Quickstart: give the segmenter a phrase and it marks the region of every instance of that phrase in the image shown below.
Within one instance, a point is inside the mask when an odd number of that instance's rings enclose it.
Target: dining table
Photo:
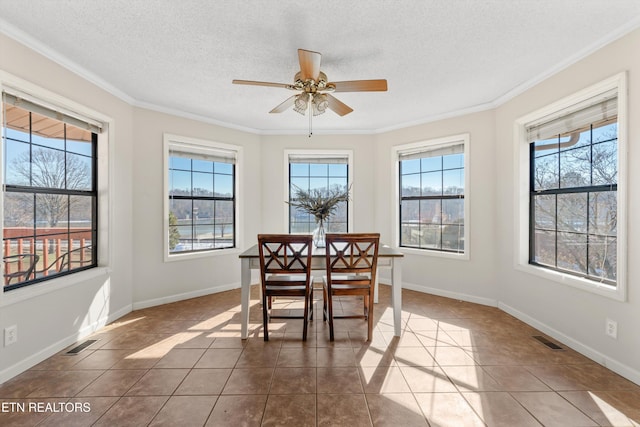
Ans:
[[[380,244],[378,252],[378,261],[377,265],[378,269],[383,268],[389,268],[391,273],[391,302],[393,313],[394,335],[401,336],[402,288],[402,259],[404,254],[396,249],[384,244]],[[255,244],[240,254],[239,256],[241,263],[241,338],[247,340],[248,336],[251,278],[251,270],[260,270],[260,258],[258,245]],[[326,270],[326,249],[323,247],[316,247],[314,246],[312,250],[312,262],[311,266],[312,270]],[[376,281],[374,291],[374,303],[378,303],[378,280],[379,274],[376,273]]]

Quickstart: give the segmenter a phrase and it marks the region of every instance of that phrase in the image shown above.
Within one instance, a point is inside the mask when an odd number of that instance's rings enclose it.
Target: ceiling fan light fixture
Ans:
[[[293,110],[304,116],[308,106],[308,94],[306,93],[300,93],[300,94],[296,96]]]
[[[327,108],[329,104],[326,95],[321,93],[314,93],[312,99],[313,115],[316,116],[325,113]]]

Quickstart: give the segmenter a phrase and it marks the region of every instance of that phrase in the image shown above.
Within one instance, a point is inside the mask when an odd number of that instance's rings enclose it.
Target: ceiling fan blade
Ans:
[[[321,58],[321,54],[317,52],[302,49],[298,49],[299,62],[300,66],[301,78],[303,82],[309,79],[317,81],[320,73]]]
[[[285,88],[294,90],[295,88],[290,84],[279,83],[265,82],[257,81],[243,80],[239,80],[236,79],[232,80],[232,84],[250,85]]]
[[[297,95],[292,95],[292,96],[288,98],[283,102],[271,110],[269,113],[280,113],[285,111],[289,108],[294,105],[295,101]]]
[[[330,94],[325,94],[328,102],[328,108],[336,113],[341,116],[348,114],[354,110],[348,106],[334,97]]]
[[[327,85],[330,86],[335,86],[334,92],[349,92],[372,91],[387,91],[387,79],[377,79],[375,80],[356,80],[352,81],[332,82]]]

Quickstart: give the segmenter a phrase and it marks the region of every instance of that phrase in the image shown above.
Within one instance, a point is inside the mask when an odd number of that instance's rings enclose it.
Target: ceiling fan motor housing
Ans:
[[[305,80],[307,81],[302,81],[301,72],[297,72],[294,77],[294,86],[299,90],[303,90],[308,93],[314,93],[318,91],[333,91],[335,88],[335,86],[327,83],[328,79],[324,72],[319,72],[317,81],[310,79]]]

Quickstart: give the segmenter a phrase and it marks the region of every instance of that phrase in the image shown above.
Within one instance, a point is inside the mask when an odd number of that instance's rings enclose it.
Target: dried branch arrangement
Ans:
[[[343,190],[338,187],[324,191],[317,189],[312,189],[308,191],[302,189],[294,185],[295,190],[294,194],[293,201],[287,203],[304,211],[314,216],[317,222],[324,222],[335,210],[339,202],[345,202],[349,200],[349,192],[350,188]]]

